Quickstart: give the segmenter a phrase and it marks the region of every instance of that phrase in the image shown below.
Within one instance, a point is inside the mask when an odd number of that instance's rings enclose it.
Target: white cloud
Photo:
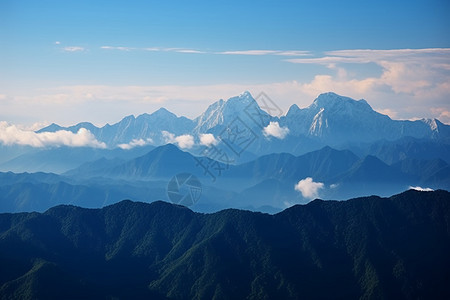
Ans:
[[[404,49],[382,50],[362,49],[358,50],[342,50],[330,51],[324,52],[325,56],[305,59],[303,58],[289,59],[285,60],[292,63],[307,64],[318,64],[327,65],[334,63],[356,63],[363,64],[371,62],[395,61],[410,62],[415,62],[421,59],[428,59],[432,57],[449,61],[445,56],[450,54],[450,48],[426,48],[424,49]]]
[[[166,143],[172,143],[177,144],[180,148],[185,149],[189,149],[193,147],[195,143],[194,141],[194,137],[191,135],[186,134],[186,135],[175,136],[174,134],[167,131],[162,131],[163,138],[164,138]]]
[[[216,54],[231,55],[257,55],[255,56],[264,55],[275,54],[279,51],[271,50],[243,50],[241,51],[229,51],[219,52]]]
[[[241,50],[237,51],[228,51],[218,52],[215,54],[230,55],[250,55],[255,56],[270,55],[291,56],[303,56],[310,55],[310,51],[304,51],[294,50],[290,51],[270,50]]]
[[[286,56],[304,56],[311,55],[311,52],[309,51],[305,51],[293,50],[291,51],[280,51],[276,53],[275,54],[275,55]]]
[[[433,48],[429,49],[407,49],[385,50],[342,50],[325,52],[326,56],[314,58],[301,58],[287,59],[288,62],[300,64],[315,64],[324,65],[331,69],[336,69],[342,72],[336,77],[329,75],[316,75],[313,81],[305,86],[312,92],[322,91],[325,89],[347,94],[356,92],[369,94],[386,87],[390,88],[395,94],[409,94],[413,96],[421,97],[430,96],[430,92],[440,94],[449,92],[448,82],[449,76],[447,71],[450,64],[450,48]],[[336,68],[337,63],[342,66],[349,63],[352,64],[364,64],[373,63],[382,68],[382,74],[378,77],[368,77],[361,79],[349,78],[347,73],[343,67]]]
[[[66,52],[81,52],[87,50],[83,47],[77,46],[67,46],[69,47],[65,47],[62,49]]]
[[[99,48],[106,50],[130,51],[142,51],[163,52],[167,52],[186,53],[197,54],[208,53],[203,51],[193,49],[179,48],[163,48],[155,47],[137,48],[133,47],[115,46],[102,46]]]
[[[263,132],[266,137],[271,136],[272,136],[279,139],[284,139],[287,135],[289,132],[289,128],[285,127],[280,127],[279,123],[277,122],[270,122],[269,125],[263,128]]]
[[[150,138],[145,139],[147,140],[141,139],[134,139],[130,142],[126,144],[119,144],[118,147],[125,150],[128,150],[138,146],[144,146],[153,143],[153,140]]]
[[[201,144],[206,146],[209,147],[212,145],[216,145],[218,144],[218,140],[215,138],[213,134],[209,133],[205,134],[200,134],[200,142]]]
[[[429,188],[423,188],[419,186],[410,186],[409,189],[412,189],[418,191],[423,191],[427,192],[429,191],[433,191],[433,189]]]
[[[2,121],[0,123],[0,143],[7,145],[26,145],[34,147],[60,146],[79,147],[107,148],[104,142],[99,142],[91,132],[84,128],[79,129],[78,133],[63,130],[54,132],[45,132],[39,133],[29,130],[23,130],[14,125],[10,125],[6,122]]]
[[[179,135],[181,136],[177,136],[175,139],[179,147],[183,149],[189,149],[193,147],[194,143],[194,139],[192,135]]]
[[[324,188],[324,184],[320,182],[314,182],[312,178],[311,177],[307,177],[307,178],[301,180],[296,184],[294,188],[301,193],[304,198],[310,199],[317,198],[320,190]]]
[[[163,137],[164,138],[166,143],[175,143],[175,136],[174,134],[167,131],[163,131],[161,132]]]
[[[254,56],[275,55],[291,57],[304,56],[311,55],[311,51],[295,50],[244,50],[228,51],[216,52],[184,48],[180,48],[172,47],[174,48],[154,47],[147,47],[141,48],[118,46],[102,46],[99,48],[106,50],[132,51],[134,50],[139,51],[165,52],[185,53],[200,54],[206,54],[229,55],[249,55]]]
[[[60,45],[62,43],[59,41],[55,41],[55,45]]]
[[[431,48],[427,49],[365,50],[349,50],[329,51],[318,57],[312,58],[299,58],[287,59],[288,62],[300,64],[314,64],[326,66],[333,74],[316,74],[312,81],[301,84],[301,91],[312,96],[325,92],[331,91],[357,99],[365,97],[376,110],[384,112],[394,118],[410,119],[415,118],[438,118],[447,123],[450,122],[445,113],[441,115],[437,110],[430,109],[430,107],[439,107],[444,111],[450,111],[447,100],[450,94],[450,48]],[[372,73],[369,77],[358,65],[366,64],[370,68],[378,68],[381,74]],[[360,70],[359,77],[351,70]]]
[[[129,47],[113,46],[102,46],[99,48],[107,50],[113,50],[126,51],[130,51],[135,49],[136,48]]]
[[[187,53],[196,54],[200,54],[207,53],[202,51],[191,49],[176,49],[178,50],[174,50],[174,52],[181,53]]]

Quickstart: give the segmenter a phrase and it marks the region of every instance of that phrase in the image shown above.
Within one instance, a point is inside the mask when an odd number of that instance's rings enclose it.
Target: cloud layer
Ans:
[[[294,188],[301,193],[304,198],[311,199],[317,198],[319,194],[319,191],[324,188],[324,184],[320,182],[314,182],[312,178],[311,177],[307,177],[307,178],[301,180],[296,184]]]
[[[98,141],[95,137],[89,130],[82,128],[76,133],[64,130],[53,132],[49,132],[37,133],[33,131],[19,129],[16,125],[10,125],[6,122],[1,121],[0,124],[0,143],[7,145],[23,145],[35,147],[61,146],[78,147],[83,147],[106,148],[106,144]]]

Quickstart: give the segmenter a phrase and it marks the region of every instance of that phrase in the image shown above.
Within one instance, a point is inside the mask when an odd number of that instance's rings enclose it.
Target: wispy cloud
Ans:
[[[99,48],[106,50],[113,50],[126,51],[130,51],[136,49],[134,48],[129,47],[113,46],[102,46]]]
[[[310,51],[301,51],[297,50],[291,51],[269,50],[240,50],[236,51],[230,51],[216,52],[216,54],[229,55],[248,55],[255,56],[270,55],[291,56],[303,56],[310,55]]]
[[[100,49],[107,50],[128,51],[126,52],[133,51],[141,51],[162,52],[166,52],[185,53],[198,54],[207,53],[207,52],[194,49],[180,48],[170,48],[152,47],[138,48],[134,47],[114,46],[101,46]]]
[[[0,124],[0,143],[7,145],[25,145],[35,147],[62,146],[77,147],[83,147],[106,148],[105,143],[99,142],[91,132],[84,128],[82,128],[76,133],[64,130],[53,132],[48,132],[38,133],[28,130],[23,130],[14,125],[10,125],[6,122],[2,121]]]
[[[275,54],[278,52],[274,50],[243,50],[241,51],[229,51],[219,52],[216,54],[231,55],[255,55],[257,56],[262,55],[266,55]]]
[[[205,54],[228,55],[238,55],[261,56],[269,55],[288,56],[293,57],[302,56],[306,56],[312,54],[308,51],[294,50],[286,50],[288,51],[280,50],[247,50],[225,51],[210,51],[194,49],[186,48],[176,48],[154,47],[150,47],[138,48],[134,47],[114,46],[104,46],[99,47],[104,50],[132,51],[140,51],[163,52],[188,53],[195,54]]]
[[[191,49],[172,49],[174,50],[169,50],[171,51],[179,53],[188,53],[197,54],[201,54],[208,53],[203,51]]]
[[[63,51],[68,52],[81,52],[87,50],[83,47],[77,46],[69,46],[65,47],[62,47]]]
[[[448,62],[450,53],[450,48],[427,48],[423,49],[404,49],[382,50],[363,49],[349,50],[326,51],[323,56],[312,58],[300,58],[286,59],[287,62],[302,64],[317,64],[328,65],[334,63],[358,63],[363,64],[371,62],[378,63],[383,61],[416,62],[422,60],[430,60],[431,57],[446,61]]]

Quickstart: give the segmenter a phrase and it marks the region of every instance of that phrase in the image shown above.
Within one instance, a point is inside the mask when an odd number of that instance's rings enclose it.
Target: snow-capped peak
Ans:
[[[332,92],[327,92],[329,93],[324,93],[319,95],[310,106],[309,108],[326,108],[328,109],[335,108],[339,110],[353,109],[357,108],[358,109],[373,111],[371,107],[364,99],[359,100],[355,100],[351,98],[342,96]]]

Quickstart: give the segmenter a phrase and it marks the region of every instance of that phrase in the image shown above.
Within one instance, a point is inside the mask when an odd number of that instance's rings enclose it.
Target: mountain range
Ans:
[[[89,130],[107,148],[77,147],[64,146],[40,148],[0,145],[0,153],[5,154],[0,169],[0,211],[7,212],[31,211],[44,211],[57,204],[71,204],[94,208],[112,204],[124,199],[147,202],[168,199],[168,182],[178,174],[193,174],[201,184],[201,197],[191,208],[200,212],[212,212],[227,208],[249,209],[273,213],[297,203],[305,203],[317,197],[324,199],[346,199],[354,197],[374,195],[387,196],[413,188],[450,190],[450,127],[436,120],[398,121],[374,111],[365,100],[355,100],[332,93],[321,94],[310,106],[302,109],[294,104],[284,116],[272,116],[263,110],[249,92],[240,95],[213,103],[198,117],[192,120],[184,117],[179,117],[163,108],[153,113],[126,117],[116,124],[97,127],[89,123],[81,123],[66,128],[53,124],[36,132],[40,133],[64,130],[76,132],[82,128]],[[308,185],[302,188],[297,185],[301,182]]]
[[[246,92],[238,96],[214,102],[196,119],[179,117],[163,108],[153,113],[126,117],[116,124],[99,127],[87,122],[64,128],[56,124],[23,136],[42,138],[61,136],[68,139],[75,133],[93,142],[86,146],[40,146],[0,144],[0,299],[119,299],[123,298],[180,299],[322,299],[339,298],[450,299],[450,192],[450,127],[436,120],[394,120],[373,110],[365,100],[356,100],[330,93],[320,95],[310,106],[303,108],[293,105],[285,115],[272,116],[261,108],[267,109],[267,101],[260,108],[258,100]]]
[[[448,299],[450,295],[450,232],[450,193],[445,191],[421,192],[411,190],[388,198],[368,197],[342,201],[328,201],[316,200],[306,205],[297,205],[273,215],[230,209],[211,214],[194,213],[188,208],[158,201],[151,204],[125,201],[99,209],[88,209],[67,205],[54,207],[43,213],[0,214],[0,299],[96,299],[100,298],[205,299],[337,299],[375,298],[394,299]]]
[[[232,163],[242,163],[251,161],[262,155],[274,153],[288,153],[299,155],[329,146],[338,149],[347,149],[361,156],[374,155],[389,164],[396,162],[406,157],[433,159],[440,158],[450,163],[450,126],[444,124],[435,119],[425,119],[413,121],[404,121],[392,120],[388,116],[375,112],[365,100],[358,101],[332,93],[320,94],[309,107],[301,108],[294,104],[284,116],[271,116],[260,108],[257,101],[247,91],[240,95],[226,100],[220,100],[212,104],[198,117],[192,120],[184,117],[179,117],[163,108],[151,114],[143,114],[137,117],[128,116],[115,124],[98,127],[86,122],[64,128],[54,123],[36,132],[39,133],[65,130],[75,133],[82,128],[89,130],[98,141],[105,143],[108,149],[89,149],[60,147],[39,149],[23,146],[12,146],[0,145],[0,171],[35,172],[40,171],[62,173],[89,161],[93,161],[102,157],[109,158],[138,156],[144,154],[139,148],[147,149],[169,143],[174,143],[194,155],[199,155],[205,149],[200,137],[204,134],[211,134],[210,142],[227,155]],[[241,145],[230,140],[231,129],[241,133]],[[285,130],[286,134],[280,136],[268,129],[269,124],[271,129]],[[179,137],[191,137],[192,143],[180,143]],[[63,158],[71,155],[70,161]]]
[[[295,104],[290,107],[286,115],[281,117],[271,116],[260,108],[257,102],[248,91],[231,98],[226,101],[220,100],[212,104],[198,117],[193,120],[183,117],[179,117],[163,108],[151,114],[144,114],[137,117],[128,116],[117,123],[99,128],[90,123],[81,123],[68,127],[63,127],[53,124],[37,132],[54,132],[60,130],[68,130],[76,133],[80,128],[85,128],[92,132],[98,140],[104,142],[110,147],[114,147],[121,143],[128,143],[134,139],[153,139],[155,144],[165,143],[161,134],[163,130],[177,135],[186,134],[196,135],[203,133],[213,133],[217,135],[237,117],[246,125],[256,132],[261,132],[257,128],[266,127],[272,121],[279,122],[281,126],[287,126],[291,135],[298,137],[305,137],[318,140],[330,146],[334,146],[354,142],[371,142],[381,140],[395,140],[405,136],[421,138],[450,139],[450,126],[446,125],[435,119],[425,119],[414,121],[398,121],[376,112],[371,107],[365,100],[356,101],[350,98],[341,96],[331,92],[319,95],[310,106],[301,109]]]
[[[45,173],[0,173],[0,211],[8,212],[29,211],[44,211],[57,204],[71,204],[94,208],[114,203],[126,198],[138,201],[149,202],[160,200],[170,201],[167,193],[168,183],[173,176],[183,173],[192,174],[200,180],[202,187],[202,196],[191,208],[202,213],[228,208],[248,209],[269,212],[277,212],[295,203],[304,203],[312,200],[295,189],[296,184],[301,180],[310,178],[317,184],[322,185],[315,196],[320,196],[324,199],[345,199],[351,197],[376,194],[387,196],[418,186],[436,189],[450,189],[450,165],[443,160],[439,159],[426,160],[408,159],[389,165],[374,156],[369,155],[361,158],[348,150],[337,150],[327,146],[319,150],[298,156],[286,153],[264,155],[248,163],[229,165],[203,157],[194,156],[181,150],[173,144],[158,147],[139,157],[130,159],[102,159],[86,164],[60,175]],[[203,161],[208,163],[209,174],[198,163]]]

